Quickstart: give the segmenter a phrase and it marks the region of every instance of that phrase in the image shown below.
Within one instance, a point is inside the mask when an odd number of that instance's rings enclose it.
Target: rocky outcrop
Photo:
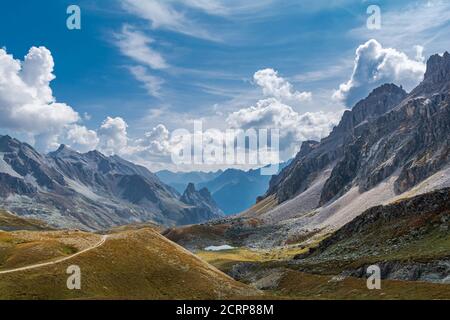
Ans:
[[[358,136],[362,135],[366,127],[366,124],[392,109],[396,106],[406,97],[407,93],[401,88],[392,84],[387,84],[376,89],[365,99],[356,104],[353,110],[345,112],[339,125],[335,127],[330,135],[319,143],[312,143],[308,141],[303,144],[301,150],[289,166],[284,169],[280,174],[272,178],[266,197],[275,194],[280,203],[285,201],[306,190],[321,171],[334,162],[346,158],[350,158],[359,157],[349,155],[348,152],[353,152],[354,148],[347,146],[353,143]],[[342,183],[348,183],[354,172],[342,173],[340,178],[335,180],[342,180],[341,182],[335,181],[330,183],[330,189],[325,192],[330,197],[334,196],[338,190],[341,190]],[[354,167],[356,163],[350,163],[348,169]]]
[[[402,261],[389,261],[377,263],[380,268],[382,279],[386,279],[410,281],[420,281],[446,284],[450,284],[450,259],[444,259],[428,262],[416,262],[412,261],[408,262]],[[347,270],[342,273],[343,276],[349,276],[363,278],[367,276],[367,269],[370,265],[365,265],[353,270]]]
[[[189,217],[192,218],[192,215],[195,215],[197,220],[201,220],[205,221],[209,220],[223,216],[223,213],[218,207],[207,188],[202,188],[201,190],[197,191],[193,183],[189,183],[185,191],[180,199],[184,203],[196,208],[190,211]],[[202,219],[198,217],[204,217]]]
[[[318,247],[304,254],[295,257],[295,262],[301,270],[317,272],[331,272],[347,276],[365,277],[368,265],[379,265],[383,279],[390,279],[450,283],[450,253],[449,249],[450,223],[450,188],[447,188],[400,201],[389,205],[373,207],[363,213],[321,242]]]
[[[427,62],[427,69],[424,78],[423,82],[416,88],[412,91],[410,96],[414,98],[421,97],[429,97],[435,94],[447,94],[450,90],[450,54],[446,51],[442,56],[438,54],[431,56]]]
[[[442,216],[442,222],[440,219],[436,221],[437,224],[442,225],[442,229],[446,229],[450,223],[450,219],[448,215],[450,212],[450,188],[445,189],[421,195],[386,206],[379,206],[371,208],[340,229],[331,236],[322,242],[317,252],[322,252],[328,247],[334,244],[360,234],[374,230],[375,225],[384,224],[388,225],[399,219],[413,220],[419,217],[424,217],[430,214]]]
[[[356,104],[352,110],[345,112],[340,123],[329,136],[317,144],[310,146],[308,141],[297,155],[294,161],[277,176],[272,179],[269,190],[265,196],[275,195],[279,203],[286,201],[307,190],[318,174],[327,167],[333,167],[332,173],[322,188],[319,206],[323,206],[335,201],[356,185],[362,193],[370,190],[391,176],[396,175],[395,190],[398,194],[407,191],[443,168],[450,163],[450,54],[446,53],[442,56],[436,55],[431,57],[427,64],[427,70],[423,82],[408,95],[403,89],[392,84],[386,84],[376,89],[365,99]]]

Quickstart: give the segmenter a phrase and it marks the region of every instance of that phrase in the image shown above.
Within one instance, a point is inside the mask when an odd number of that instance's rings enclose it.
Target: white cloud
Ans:
[[[171,150],[170,134],[167,128],[164,125],[160,124],[145,134],[145,142],[141,143],[145,148],[149,152],[155,155],[161,155],[166,156],[170,155]]]
[[[418,51],[420,60],[415,60],[411,59],[404,53],[392,48],[383,48],[381,44],[376,40],[372,39],[361,45],[357,48],[353,73],[350,79],[346,82],[341,84],[338,90],[334,93],[333,97],[342,101],[349,107],[353,107],[354,104],[368,95],[370,91],[385,83],[393,83],[404,86],[408,90],[413,89],[423,78],[426,68],[422,58],[422,52]]]
[[[328,135],[334,126],[338,124],[343,112],[330,113],[320,112],[299,114],[289,106],[284,104],[273,98],[261,100],[254,106],[240,110],[230,114],[227,119],[227,123],[233,128],[237,128],[246,130],[252,128],[256,129],[260,128],[273,129],[280,129],[280,151],[284,153],[283,160],[286,160],[293,156],[298,150],[302,141],[309,140],[319,140]]]
[[[119,117],[113,118],[108,116],[104,121],[101,126],[98,130],[98,135],[100,140],[99,147],[101,151],[109,155],[117,154],[119,155],[127,153],[128,149],[128,141],[127,130],[128,126],[124,119]]]
[[[164,69],[168,67],[168,65],[162,55],[150,47],[150,44],[154,43],[154,40],[143,33],[135,29],[129,25],[124,25],[120,33],[115,34],[115,43],[123,55],[124,55],[136,61],[153,69]]]
[[[50,51],[44,47],[32,47],[25,57],[24,61],[16,60],[3,49],[0,49],[0,127],[20,133],[25,133],[31,136],[39,146],[46,149],[57,144],[57,137],[66,126],[76,123],[79,119],[79,114],[66,104],[57,102],[53,96],[50,84],[55,77],[53,73],[54,61]]]
[[[312,96],[311,92],[303,92],[295,91],[292,85],[286,80],[278,75],[278,72],[273,69],[267,68],[269,69],[260,70],[255,73],[253,78],[257,85],[261,87],[265,96],[274,97],[282,101],[292,102],[295,101],[299,102],[311,100]]]
[[[161,87],[164,82],[164,80],[158,77],[151,75],[145,67],[141,66],[133,66],[128,68],[131,73],[137,80],[141,82],[146,90],[150,96],[159,97],[161,96]]]
[[[70,147],[80,152],[85,152],[93,150],[96,148],[100,141],[95,131],[87,129],[85,126],[75,125],[71,125],[68,129],[66,134],[66,138],[69,142]]]
[[[171,1],[149,0],[145,1],[139,0],[123,0],[121,1],[123,8],[130,13],[150,22],[152,28],[156,29],[159,28],[177,32],[191,36],[212,40],[214,39],[205,28],[200,27],[194,22],[179,11],[173,8]],[[189,1],[185,3],[198,7],[204,7],[200,1]],[[209,8],[213,8],[210,5]]]

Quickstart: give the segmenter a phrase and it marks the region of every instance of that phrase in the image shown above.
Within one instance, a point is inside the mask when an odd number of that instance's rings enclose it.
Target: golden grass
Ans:
[[[277,200],[275,195],[271,195],[257,203],[250,208],[244,212],[243,211],[242,216],[247,217],[253,217],[261,215],[267,212],[273,208],[278,205],[278,200]]]
[[[45,262],[70,255],[87,248],[95,244],[100,240],[100,236],[94,234],[81,232],[55,231],[40,232],[30,231],[0,232],[0,270],[12,269],[22,267],[33,264]]]
[[[0,275],[0,298],[5,299],[216,299],[238,297],[249,295],[258,296],[258,291],[234,280],[181,247],[169,241],[151,228],[145,228],[111,234],[103,246],[82,254],[62,263],[37,269],[8,274]],[[80,266],[82,275],[82,290],[71,291],[66,288],[66,268],[72,264]]]

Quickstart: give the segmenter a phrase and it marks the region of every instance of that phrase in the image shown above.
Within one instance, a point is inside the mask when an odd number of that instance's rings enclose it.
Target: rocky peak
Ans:
[[[199,191],[199,194],[205,199],[210,201],[211,199],[212,201],[212,196],[209,190],[205,187],[203,188]]]
[[[187,187],[182,196],[181,200],[186,203],[189,204],[195,204],[193,203],[195,199],[196,197],[197,199],[198,193],[193,183],[189,183]]]
[[[351,111],[347,111],[345,112],[341,121],[337,128],[344,131],[352,130],[357,126],[366,121],[380,116],[394,108],[397,105],[407,96],[407,92],[403,88],[393,84],[385,84],[371,91],[368,97],[362,100],[355,105]]]
[[[297,157],[301,158],[307,155],[308,154],[316,147],[320,144],[319,142],[311,140],[307,140],[309,141],[304,141],[301,146],[301,148],[299,152]]]
[[[206,209],[219,215],[223,214],[217,205],[212,197],[210,191],[206,187],[201,189],[200,191],[197,191],[195,186],[193,183],[189,183],[185,191],[180,199],[183,202],[189,205],[196,206],[196,207]]]
[[[431,56],[427,62],[427,69],[425,74],[424,79],[421,84],[412,91],[410,95],[411,98],[424,97],[430,98],[432,96],[438,94],[443,94],[447,95],[450,89],[450,55],[447,51],[442,55],[438,54]]]
[[[450,54],[446,51],[442,56],[438,54],[434,55],[430,57],[427,63],[427,70],[424,77],[425,81],[430,81],[434,83],[438,83],[444,81],[450,81]]]
[[[21,148],[22,144],[22,143],[17,140],[13,138],[8,135],[4,135],[6,136],[0,136],[0,152],[13,152],[17,151]]]
[[[196,189],[194,183],[189,183],[186,189],[185,193],[187,193],[191,194],[196,192]]]
[[[79,156],[80,154],[68,146],[64,144],[61,144],[57,150],[48,154],[54,158],[63,158],[68,157]]]

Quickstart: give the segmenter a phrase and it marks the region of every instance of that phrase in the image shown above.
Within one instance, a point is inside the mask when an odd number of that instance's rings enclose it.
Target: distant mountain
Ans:
[[[198,171],[188,172],[177,172],[175,173],[167,170],[163,170],[156,173],[157,177],[166,184],[172,187],[180,193],[183,193],[189,183],[200,184],[214,179],[223,173],[223,171],[219,170],[215,172],[202,172]]]
[[[257,197],[263,194],[267,191],[271,177],[272,176],[262,175],[260,169],[246,171],[234,169],[228,169],[214,179],[210,181],[198,184],[199,189],[205,187],[210,190],[214,199],[222,210],[228,215],[237,214],[249,208],[256,203]],[[288,164],[284,163],[280,165],[280,170]]]
[[[214,215],[220,216],[224,214],[218,207],[216,203],[212,197],[211,194],[207,188],[203,188],[197,191],[194,184],[190,183],[187,187],[180,200],[185,203],[191,205],[195,207],[200,211],[204,211],[208,213],[210,212],[216,214]]]
[[[376,89],[365,99],[356,104],[352,110],[345,113],[341,121],[328,137],[317,143],[305,143],[292,163],[271,180],[269,190],[254,209],[247,212],[247,216],[257,215],[270,223],[295,218],[296,224],[300,229],[335,228],[346,224],[365,210],[373,206],[388,203],[405,195],[414,195],[450,186],[450,54],[446,52],[443,56],[435,55],[428,60],[424,80],[410,94],[393,84],[386,84]]]
[[[246,171],[237,169],[226,169],[228,170],[206,173],[200,172],[175,173],[168,171],[162,171],[155,173],[162,181],[182,193],[190,183],[194,184],[198,189],[207,188],[211,193],[212,197],[222,211],[227,215],[237,214],[247,209],[255,204],[257,197],[265,193],[268,189],[271,176],[261,175],[260,169]],[[288,163],[281,163],[279,170],[283,169]]]
[[[96,230],[129,223],[150,221],[160,224],[171,225],[196,223],[219,217],[217,208],[211,211],[183,202],[175,190],[161,182],[158,177],[143,167],[136,165],[117,156],[108,157],[96,151],[81,154],[63,145],[56,151],[46,155],[41,155],[29,145],[7,136],[0,136],[0,192],[1,206],[18,214],[41,219],[53,225],[67,227],[74,227],[91,230]]]

